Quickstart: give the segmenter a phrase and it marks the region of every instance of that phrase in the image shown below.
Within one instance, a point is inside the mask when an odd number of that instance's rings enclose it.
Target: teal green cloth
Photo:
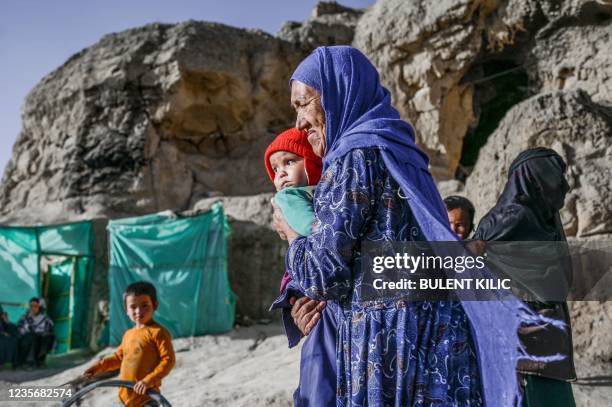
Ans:
[[[84,221],[67,224],[31,227],[11,226],[0,226],[0,303],[8,313],[10,321],[15,322],[27,311],[29,298],[43,296],[47,298],[49,314],[54,321],[55,326],[54,331],[59,344],[55,353],[60,353],[75,348],[88,346],[89,332],[81,327],[87,327],[89,293],[95,263],[93,251],[95,240],[92,221]],[[50,266],[47,278],[47,292],[42,292],[40,261],[42,256],[57,256],[68,257],[65,263]]]
[[[306,187],[291,187],[283,189],[275,194],[274,201],[281,210],[285,219],[291,228],[302,236],[310,235],[312,224],[315,218],[313,207],[314,186],[308,186]]]
[[[523,407],[574,407],[576,406],[572,390],[571,383],[559,380],[532,375],[524,375],[525,387],[525,391],[522,404]]]
[[[156,288],[159,306],[155,313],[155,320],[169,330],[174,338],[224,332],[232,329],[235,316],[235,297],[230,288],[227,270],[227,253],[230,228],[221,204],[215,204],[211,210],[194,217],[177,217],[172,214],[164,213],[109,222],[110,250],[109,288],[110,292],[110,345],[119,344],[125,331],[133,325],[126,315],[123,302],[123,292],[129,284],[142,280],[151,282]]]
[[[54,353],[60,354],[76,348],[83,348],[88,346],[89,332],[81,327],[87,326],[88,303],[89,292],[93,270],[93,263],[91,257],[72,257],[58,264],[49,265],[47,297],[48,301],[47,313],[54,323],[54,331],[56,342]]]

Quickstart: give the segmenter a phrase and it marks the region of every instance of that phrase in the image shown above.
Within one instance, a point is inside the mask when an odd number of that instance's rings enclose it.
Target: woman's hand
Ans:
[[[291,297],[290,302],[292,306],[291,314],[294,321],[300,331],[305,335],[309,334],[320,319],[321,317],[321,311],[325,308],[326,304],[324,301],[318,301],[305,297],[296,300],[296,297]]]
[[[275,229],[281,238],[281,239],[286,240],[290,243],[296,238],[300,235],[292,229],[286,221],[284,217],[280,208],[272,201],[272,205],[274,209],[273,220],[273,225]]]

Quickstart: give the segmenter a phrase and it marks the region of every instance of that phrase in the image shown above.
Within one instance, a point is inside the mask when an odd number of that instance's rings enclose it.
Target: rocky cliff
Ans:
[[[85,216],[119,216],[148,213],[165,209],[186,210],[199,199],[216,194],[245,195],[272,190],[264,170],[260,172],[263,150],[275,133],[292,124],[293,118],[288,102],[288,78],[301,56],[290,44],[258,31],[249,31],[216,24],[191,21],[173,26],[156,24],[106,36],[94,45],[73,56],[62,66],[44,78],[28,95],[22,115],[24,125],[3,178],[0,196],[1,213],[13,221],[50,221]]]

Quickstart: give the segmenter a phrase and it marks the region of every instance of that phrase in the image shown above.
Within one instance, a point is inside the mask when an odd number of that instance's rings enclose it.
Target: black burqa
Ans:
[[[520,153],[510,166],[507,183],[497,203],[482,219],[473,239],[488,242],[500,242],[487,244],[487,254],[495,263],[495,248],[504,253],[499,256],[502,272],[508,275],[526,292],[529,299],[528,305],[535,311],[547,317],[565,322],[568,329],[560,330],[549,325],[520,328],[520,338],[528,354],[538,356],[561,354],[567,357],[563,360],[546,362],[523,360],[519,362],[519,371],[536,374],[555,379],[571,380],[576,378],[573,361],[570,319],[565,297],[571,283],[571,270],[565,236],[559,214],[570,186],[564,176],[566,165],[562,158],[553,150],[546,148],[533,148]],[[560,242],[553,244],[537,244],[536,242]],[[514,247],[506,242],[515,242]]]

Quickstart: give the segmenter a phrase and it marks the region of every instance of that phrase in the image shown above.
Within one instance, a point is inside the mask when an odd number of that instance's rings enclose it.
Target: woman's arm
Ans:
[[[306,237],[298,237],[291,242],[286,257],[286,266],[293,280],[298,283],[309,297],[317,300],[342,299],[349,295],[354,279],[353,269],[355,253],[359,248],[360,240],[371,217],[372,209],[376,200],[374,182],[380,169],[376,164],[381,158],[376,150],[367,150],[355,149],[344,157],[331,164],[318,186],[315,198],[315,220],[311,234]]]

